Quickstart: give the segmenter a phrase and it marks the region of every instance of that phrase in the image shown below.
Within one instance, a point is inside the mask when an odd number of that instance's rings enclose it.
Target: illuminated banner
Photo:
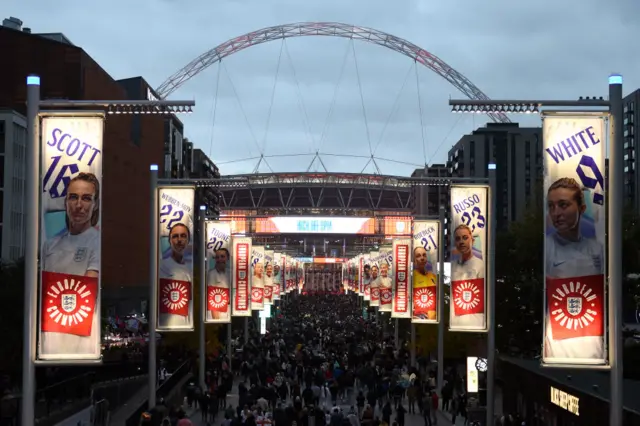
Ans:
[[[317,257],[313,257],[312,260],[313,263],[325,264],[342,263],[347,261],[349,259],[341,258],[335,258]]]
[[[213,221],[207,221],[205,226],[206,238],[206,242],[205,250],[207,258],[206,264],[207,272],[206,279],[207,291],[206,310],[205,323],[229,323],[231,319],[230,253],[231,229],[229,222]]]
[[[393,290],[393,275],[392,271],[393,259],[393,246],[386,246],[380,248],[379,279],[379,283],[378,284],[380,296],[379,308],[380,312],[392,312]]]
[[[281,267],[282,263],[281,254],[276,252],[275,251],[274,255],[273,278],[273,301],[280,300],[282,291],[282,269]]]
[[[251,279],[251,310],[262,310],[264,307],[264,258],[265,250],[263,246],[253,246],[251,253],[252,276]]]
[[[545,320],[542,362],[546,364],[589,365],[607,365],[606,346],[605,260],[606,246],[605,223],[606,219],[605,194],[605,117],[599,115],[555,114],[543,116],[544,186],[546,216],[545,231]]]
[[[233,303],[232,316],[241,317],[251,317],[251,255],[252,243],[251,238],[243,237],[232,237],[232,272]]]
[[[164,331],[182,331],[194,329],[193,294],[193,247],[192,243],[194,203],[195,189],[191,187],[177,187],[160,187],[158,191],[159,215],[158,222],[159,230],[158,253],[158,313],[157,330]]]
[[[370,294],[371,272],[371,263],[370,254],[362,254],[363,258],[363,279],[362,277],[363,296],[365,301],[370,301]]]
[[[489,191],[487,186],[476,185],[462,186],[453,185],[451,189],[451,207],[452,239],[451,284],[450,331],[486,331],[487,327],[486,314],[486,283],[485,279],[487,244],[487,237],[486,226],[488,222],[487,210]]]
[[[414,221],[413,228],[413,253],[412,296],[412,322],[417,323],[437,323],[439,319],[437,314],[438,298],[438,280],[436,272],[438,262],[439,232],[439,221]]]
[[[371,251],[370,254],[370,306],[375,307],[379,307],[380,298],[379,287],[379,257],[380,253],[377,251]]]
[[[391,318],[411,318],[410,306],[410,300],[409,263],[411,255],[411,240],[407,239],[393,240],[394,274],[392,310]]]
[[[274,273],[274,251],[270,250],[265,250],[264,263],[265,267],[264,288],[264,301],[263,299],[265,305],[270,305],[273,303],[273,299]]]
[[[329,217],[307,216],[281,216],[264,219],[258,219],[255,221],[256,229],[255,233],[282,234],[286,234],[290,233],[299,234],[347,234],[368,235],[375,234],[375,218],[327,216]]]
[[[42,118],[41,204],[40,239],[41,291],[38,359],[43,360],[99,360],[101,355],[100,298],[101,246],[102,157],[104,117],[95,115],[83,117],[79,110],[76,117],[60,117],[50,116]],[[5,303],[15,303],[6,299]]]

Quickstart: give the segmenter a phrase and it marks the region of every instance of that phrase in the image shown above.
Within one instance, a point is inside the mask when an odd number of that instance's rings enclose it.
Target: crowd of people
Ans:
[[[409,415],[426,426],[434,425],[446,418],[455,423],[458,416],[466,419],[467,401],[464,380],[453,370],[447,371],[446,381],[436,393],[436,371],[425,366],[411,366],[408,347],[396,347],[393,336],[384,336],[381,315],[372,315],[364,319],[357,296],[335,295],[296,295],[294,299],[282,304],[270,321],[268,333],[261,335],[252,325],[248,340],[236,350],[231,360],[224,356],[208,359],[206,379],[207,389],[201,389],[193,382],[186,390],[186,406],[199,408],[202,424],[228,426],[406,426]],[[162,426],[180,426],[192,424],[179,409],[167,413]],[[231,405],[229,395],[237,392],[237,405]],[[513,420],[504,424],[520,425]],[[449,413],[444,418],[438,411]]]

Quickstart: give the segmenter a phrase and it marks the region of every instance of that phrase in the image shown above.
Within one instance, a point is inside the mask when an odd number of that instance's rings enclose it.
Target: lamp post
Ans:
[[[609,426],[622,426],[623,412],[623,373],[622,310],[622,283],[623,279],[622,268],[622,225],[620,220],[611,220],[620,214],[624,207],[623,187],[624,183],[623,164],[624,160],[623,139],[622,76],[614,74],[609,77],[609,100],[597,98],[573,100],[450,100],[449,104],[455,113],[478,113],[483,114],[499,112],[506,113],[539,113],[542,108],[598,108],[608,110],[610,118],[609,168],[608,185],[608,213],[609,218],[607,227],[608,247],[607,269],[608,273],[608,322],[609,326],[608,343],[611,389]],[[488,358],[487,386],[492,388],[494,364]],[[495,347],[489,346],[489,357],[495,356]],[[493,411],[488,409],[487,414]],[[494,318],[488,318],[493,322]]]
[[[200,308],[201,316],[199,334],[199,383],[203,392],[206,388],[205,381],[206,357],[206,352],[205,348],[206,342],[206,313],[207,304],[206,265],[207,261],[206,248],[206,206],[201,204],[199,217],[200,235],[200,240],[198,257],[200,266],[199,274],[200,296]]]
[[[141,101],[119,100],[41,100],[40,88],[41,78],[36,75],[30,75],[26,78],[27,92],[27,118],[26,171],[27,178],[25,182],[25,258],[24,308],[25,316],[23,330],[23,359],[21,421],[22,426],[35,426],[35,363],[45,365],[61,365],[87,364],[87,360],[77,360],[51,361],[37,360],[37,346],[39,269],[38,260],[40,217],[40,186],[41,182],[40,167],[41,156],[40,125],[41,112],[46,109],[84,109],[101,110],[109,114],[169,114],[190,113],[195,105],[195,101]],[[150,393],[149,402],[150,406],[155,405],[155,322],[150,320],[156,316],[155,309],[156,303],[153,299],[149,301],[150,325],[149,376]],[[152,176],[157,174],[157,166],[152,166]],[[152,252],[158,240],[154,240],[151,247]]]

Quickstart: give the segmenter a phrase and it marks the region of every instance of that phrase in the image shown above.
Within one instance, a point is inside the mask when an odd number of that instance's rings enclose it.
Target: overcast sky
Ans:
[[[461,73],[491,98],[571,98],[607,95],[607,77],[612,71],[625,74],[625,95],[640,86],[640,54],[637,43],[640,32],[640,0],[539,0],[534,2],[492,0],[111,0],[107,2],[82,2],[75,0],[3,0],[3,14],[18,17],[35,32],[62,32],[75,44],[81,47],[117,79],[142,75],[154,88],[195,58],[230,39],[266,27],[299,22],[338,22],[376,29],[407,40],[433,54]],[[343,156],[350,155],[369,157],[373,151],[382,174],[407,175],[417,166],[445,161],[449,148],[464,134],[486,123],[487,117],[449,113],[448,98],[463,98],[461,93],[433,71],[392,50],[368,43],[333,37],[298,37],[251,46],[200,72],[171,95],[169,99],[196,99],[196,113],[184,118],[186,136],[218,162],[223,174],[247,173],[255,170],[257,160],[232,162],[237,159],[266,156],[259,171],[306,171],[316,150],[330,172],[374,172],[375,167],[365,158]],[[539,120],[528,118],[523,124],[538,126]],[[316,161],[310,170],[324,170]],[[513,122],[525,118],[514,114]]]

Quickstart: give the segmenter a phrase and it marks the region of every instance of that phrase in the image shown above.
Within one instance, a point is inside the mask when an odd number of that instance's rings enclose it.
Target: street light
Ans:
[[[608,200],[608,215],[610,219],[620,214],[624,206],[623,188],[624,182],[623,166],[624,158],[623,143],[622,76],[617,74],[609,75],[609,99],[605,100],[601,97],[581,97],[576,101],[566,100],[450,100],[449,104],[456,113],[539,113],[542,108],[595,108],[608,111],[611,119],[609,153]],[[609,220],[607,225],[608,243],[608,258],[607,262],[609,299],[608,308],[609,340],[609,357],[611,388],[609,426],[622,426],[623,405],[622,310],[622,228],[620,220]],[[492,355],[495,354],[495,340],[491,339],[488,343],[490,356],[488,360],[489,373],[495,368]],[[487,403],[487,424],[493,424],[494,407],[492,403]],[[487,396],[493,395],[494,389],[493,375],[491,373],[487,380]]]

